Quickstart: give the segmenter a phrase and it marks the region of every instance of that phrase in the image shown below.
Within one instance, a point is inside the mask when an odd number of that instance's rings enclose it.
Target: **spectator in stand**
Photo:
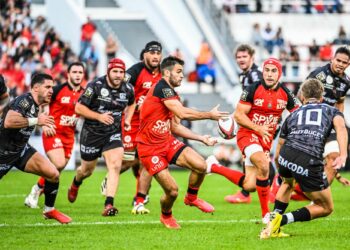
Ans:
[[[264,42],[262,37],[259,23],[255,23],[253,26],[252,39],[253,44],[257,47],[262,47]]]
[[[92,21],[90,17],[87,17],[87,22],[81,26],[81,48],[80,55],[81,57],[90,46],[91,48],[91,44],[92,38],[94,34],[97,29],[95,25]]]
[[[315,61],[319,60],[320,57],[319,52],[320,48],[317,44],[315,39],[314,38],[311,46],[309,46],[310,61]]]
[[[286,50],[284,50],[284,49],[280,51],[280,54],[279,59],[282,65],[282,75],[285,76],[286,76],[286,66],[289,60],[289,56]]]
[[[274,43],[273,40],[275,37],[275,33],[272,28],[270,24],[271,23],[267,23],[264,29],[261,34],[264,42],[264,46],[266,50],[267,50],[270,55],[273,53],[273,47]]]
[[[334,38],[333,44],[336,45],[344,45],[344,44],[348,45],[350,44],[350,40],[347,37],[346,30],[345,32],[344,26],[341,25],[339,28],[338,36],[335,40]]]
[[[172,57],[173,56],[179,59],[184,60],[184,57],[180,49],[181,48],[176,48],[174,52],[172,53]]]
[[[215,91],[216,77],[216,72],[214,66],[214,59],[212,51],[209,45],[206,41],[203,41],[201,45],[200,51],[196,62],[196,68],[198,79],[197,77],[198,89],[198,93],[200,93],[200,87],[202,82],[210,83],[213,87],[213,91]]]
[[[285,43],[283,36],[282,29],[282,27],[278,27],[274,40],[274,44],[277,48],[278,46],[279,51],[283,49],[284,49]]]
[[[112,34],[109,34],[107,38],[105,52],[106,52],[107,60],[108,61],[109,61],[114,58],[117,57],[118,47],[118,45]]]
[[[290,45],[290,60],[292,64],[292,71],[293,77],[298,77],[299,73],[299,66],[300,58],[299,53],[296,46],[294,45]]]
[[[319,56],[320,54],[320,59],[323,61],[329,61],[331,60],[333,56],[333,52],[332,45],[328,40],[327,43],[323,46],[320,48]]]

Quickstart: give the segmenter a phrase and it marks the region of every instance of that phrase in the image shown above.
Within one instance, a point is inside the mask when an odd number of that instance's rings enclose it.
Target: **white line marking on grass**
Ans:
[[[143,225],[162,224],[157,220],[155,221],[120,221],[108,222],[104,221],[90,222],[73,222],[68,225],[70,226],[84,226],[107,225]],[[251,223],[262,222],[258,219],[243,219],[241,220],[178,220],[179,223],[186,224],[223,224],[244,223]],[[22,224],[7,224],[3,223],[5,224],[0,224],[0,228],[23,227],[50,227],[63,226],[58,223],[48,224],[44,223]],[[322,220],[333,221],[349,221],[350,217],[345,217],[341,218],[325,218]]]

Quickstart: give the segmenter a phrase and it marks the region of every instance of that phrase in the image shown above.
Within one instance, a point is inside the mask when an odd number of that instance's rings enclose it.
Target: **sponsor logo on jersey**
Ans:
[[[121,100],[125,100],[126,98],[126,93],[120,93],[119,95]]]
[[[340,83],[339,87],[335,88],[339,91],[345,91],[346,85],[347,84],[341,83]]]
[[[157,120],[155,123],[155,124],[152,129],[153,131],[159,134],[162,134],[169,133],[170,129],[170,120],[168,119],[167,121]]]
[[[250,142],[259,142],[259,138],[254,134],[251,134],[251,137]]]
[[[146,82],[145,81],[142,85],[143,88],[150,89],[152,85],[152,82],[150,81]]]
[[[109,142],[115,141],[119,140],[120,142],[121,138],[121,134],[119,133],[117,134],[115,134],[110,137]]]
[[[175,95],[172,89],[170,88],[163,88],[162,91],[164,95],[165,98],[167,98],[175,96]]]
[[[35,106],[33,104],[30,111],[31,114],[35,114]]]
[[[124,80],[124,82],[128,83],[131,78],[131,75],[127,73],[125,73]]]
[[[291,171],[297,174],[308,177],[308,169],[306,169],[303,167],[296,164],[297,163],[290,162],[282,157],[283,156],[279,156],[278,161],[279,165],[289,169]]]
[[[62,142],[60,138],[55,138],[54,140],[54,144],[51,146],[54,148],[58,148],[63,147],[63,146]]]
[[[109,95],[109,91],[105,88],[102,88],[101,90],[101,94],[103,97],[107,97]]]
[[[89,154],[93,154],[99,152],[100,150],[94,147],[86,147],[85,145],[81,145],[80,148],[83,153]]]
[[[244,89],[241,95],[240,100],[245,101],[247,101],[248,92],[245,90]]]
[[[0,171],[6,171],[12,168],[12,166],[7,164],[0,164]]]
[[[269,115],[265,115],[256,113],[253,115],[252,122],[259,125],[268,125],[272,124],[273,125],[277,125],[279,118],[279,116]]]
[[[326,78],[326,83],[329,84],[333,84],[334,80],[332,76],[328,75]]]
[[[89,87],[85,90],[84,95],[85,96],[89,98],[91,97],[93,93],[93,89],[90,87]]]
[[[124,141],[127,143],[129,143],[131,140],[131,136],[128,135],[124,137]]]
[[[159,161],[159,157],[158,156],[154,156],[151,158],[151,162],[154,164],[157,164]]]
[[[61,102],[62,104],[66,104],[70,103],[70,96],[65,96],[61,98]]]
[[[324,72],[321,72],[317,74],[316,77],[316,78],[322,82],[324,82],[324,81],[326,78],[326,76]]]
[[[25,109],[29,108],[29,104],[30,105],[28,101],[29,100],[24,99],[19,102],[19,106],[24,109]]]
[[[254,105],[262,107],[260,106],[263,106],[264,100],[265,99],[255,99],[254,101]]]
[[[281,99],[277,99],[277,109],[285,109],[287,105],[287,101]]]
[[[75,115],[77,114],[75,114],[71,116],[61,115],[59,125],[64,126],[75,126],[78,120],[77,116]]]

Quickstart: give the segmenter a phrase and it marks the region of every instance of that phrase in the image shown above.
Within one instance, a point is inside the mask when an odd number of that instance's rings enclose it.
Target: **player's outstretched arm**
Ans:
[[[209,111],[199,111],[186,107],[184,107],[180,101],[176,99],[170,99],[165,101],[164,102],[165,106],[173,113],[178,117],[181,119],[192,120],[201,120],[205,119],[218,120],[225,117],[229,116],[229,112],[223,111],[219,111],[218,109],[219,105],[218,105],[211,110]]]
[[[33,117],[34,118],[27,118],[23,117],[20,113],[10,109],[6,115],[4,125],[5,128],[11,128],[15,129],[20,128],[24,128],[29,126],[33,126],[37,125],[42,126],[47,125],[45,126],[55,127],[54,117],[48,115],[45,113],[40,114],[37,118]]]
[[[171,132],[176,135],[181,137],[202,142],[207,145],[210,146],[212,146],[216,144],[217,140],[213,138],[208,135],[200,135],[195,133],[191,130],[184,126],[180,123],[180,119],[178,117],[174,117],[171,122]]]
[[[335,160],[333,163],[333,168],[335,169],[339,169],[346,166],[345,165],[347,154],[348,136],[347,131],[345,126],[345,122],[343,117],[339,115],[338,115],[334,117],[333,121],[334,127],[336,131],[338,145],[339,143],[340,154]]]

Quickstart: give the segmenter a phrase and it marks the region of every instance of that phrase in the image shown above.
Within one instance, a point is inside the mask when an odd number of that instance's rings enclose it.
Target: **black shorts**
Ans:
[[[327,143],[331,141],[336,141],[337,140],[336,136],[336,132],[333,128],[330,134],[327,138],[326,141]]]
[[[6,155],[2,155],[0,158],[0,179],[5,175],[14,167],[22,171],[24,171],[26,165],[29,160],[37,151],[31,145],[27,144],[26,145],[22,151],[23,152],[21,152],[17,154]]]
[[[320,191],[325,189],[329,186],[326,175],[324,171],[324,164],[323,160],[321,160],[306,153],[299,151],[287,146],[282,146],[278,160],[279,164],[279,173],[282,177],[287,178],[294,178],[299,184],[303,192],[309,192]]]
[[[94,133],[88,130],[83,128],[81,132],[80,141],[80,148],[81,158],[86,161],[92,161],[100,157],[104,151],[120,147],[123,147],[122,139],[121,133],[106,134],[104,135]]]

